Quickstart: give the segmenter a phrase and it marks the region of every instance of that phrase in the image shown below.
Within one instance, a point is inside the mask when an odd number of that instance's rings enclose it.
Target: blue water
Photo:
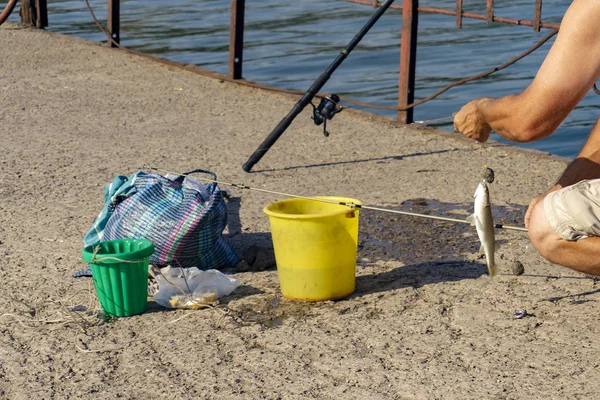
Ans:
[[[278,87],[305,91],[348,43],[374,12],[374,8],[338,1],[307,0],[297,1],[249,0],[246,4],[246,20],[243,75],[246,79]],[[121,6],[121,43],[126,46],[165,57],[181,63],[191,63],[225,74],[227,70],[230,14],[228,1],[207,0],[199,1],[182,0],[160,1],[123,0]],[[463,29],[456,29],[454,16],[421,14],[419,22],[415,96],[417,100],[427,96],[455,80],[486,71],[509,60],[534,45],[551,31],[534,32],[530,27],[496,24],[487,24],[483,21],[463,19]],[[393,106],[397,105],[401,10],[388,10],[330,79],[323,91],[350,97],[363,102]],[[414,116],[417,121],[449,116],[470,100],[483,96],[496,97],[521,91],[530,83],[555,38],[516,64],[489,77],[453,88],[434,100],[417,107]],[[574,158],[599,115],[600,97],[591,91],[552,136],[537,142],[517,145]],[[48,5],[50,30],[98,41],[106,40],[93,22],[82,0],[51,0]],[[534,0],[506,0],[495,6],[495,15],[510,18],[533,19]],[[543,0],[543,22],[559,23],[570,1]],[[420,6],[452,9],[457,5],[454,0],[421,0]],[[107,0],[89,0],[97,16],[105,25]],[[485,14],[485,0],[465,1],[465,11]],[[396,111],[371,111],[395,118]],[[335,119],[328,129],[335,135]],[[437,126],[451,131],[449,124]],[[491,139],[503,140],[494,134]],[[18,20],[16,11],[11,19]]]

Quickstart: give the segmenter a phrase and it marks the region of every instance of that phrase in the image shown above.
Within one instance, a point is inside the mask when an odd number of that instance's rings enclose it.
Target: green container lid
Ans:
[[[107,241],[85,247],[82,252],[82,258],[89,264],[92,271],[94,286],[106,317],[125,317],[143,313],[147,306],[147,290],[149,258],[155,250],[152,242],[144,239],[122,239],[118,240]]]

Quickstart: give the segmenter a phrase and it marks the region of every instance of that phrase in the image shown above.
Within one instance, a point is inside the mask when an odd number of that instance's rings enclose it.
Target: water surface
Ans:
[[[246,79],[278,87],[305,91],[329,65],[360,29],[374,12],[374,8],[338,1],[302,0],[298,1],[250,0],[246,2],[246,20],[243,74]],[[121,44],[183,63],[191,63],[225,74],[227,70],[229,34],[229,1],[206,0],[200,1],[181,0],[161,1],[123,0],[121,6]],[[455,17],[421,13],[419,21],[416,88],[416,99],[424,98],[453,81],[488,70],[507,61],[534,45],[551,31],[534,32],[531,27],[515,26],[464,19],[462,29],[455,28]],[[360,101],[381,105],[395,106],[397,102],[400,38],[402,23],[401,10],[388,10],[334,74],[322,91],[348,96]],[[521,91],[530,83],[555,38],[516,64],[491,76],[451,89],[436,99],[416,108],[414,116],[417,121],[449,116],[470,100],[483,96],[496,97]],[[591,91],[552,136],[537,142],[518,145],[568,157],[575,157],[598,116],[600,98]],[[82,0],[55,0],[48,3],[50,30],[98,41],[106,41],[92,20]],[[495,15],[509,18],[533,19],[534,0],[507,0],[495,6]],[[569,2],[554,0],[543,0],[543,16],[545,22],[559,23]],[[421,0],[420,6],[454,9],[456,1]],[[97,16],[105,24],[106,0],[89,0]],[[465,11],[485,14],[485,1],[465,1]],[[395,111],[370,110],[394,118]],[[330,126],[330,131],[335,135],[335,119]],[[438,126],[450,130],[451,124]],[[493,139],[502,140],[494,134]]]

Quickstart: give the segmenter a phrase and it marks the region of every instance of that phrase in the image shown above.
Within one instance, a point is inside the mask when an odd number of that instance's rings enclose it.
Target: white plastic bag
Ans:
[[[154,300],[163,307],[170,308],[186,308],[197,309],[213,302],[219,298],[230,294],[241,284],[238,280],[230,277],[215,269],[204,271],[195,267],[187,268],[174,268],[168,267],[162,269],[160,274],[156,275],[156,280],[158,283],[158,291],[154,296]]]

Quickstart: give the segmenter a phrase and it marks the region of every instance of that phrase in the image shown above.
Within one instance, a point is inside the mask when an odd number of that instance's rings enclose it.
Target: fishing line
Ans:
[[[201,181],[213,183],[254,191],[277,195],[286,197],[303,199],[325,203],[347,206],[351,209],[363,209],[410,216],[444,221],[471,225],[471,223],[465,220],[415,213],[359,204],[351,202],[336,201],[313,197],[299,195],[251,187],[244,184],[227,182],[223,181],[197,177],[193,177]],[[498,229],[503,229],[527,232],[529,231],[525,228],[501,224],[495,224],[494,227]],[[176,173],[146,165],[142,168],[178,176],[185,176],[184,174]]]
[[[415,121],[409,125],[416,125],[437,124],[448,123],[453,122],[453,121],[455,113],[450,116],[443,117],[426,120],[423,120]]]
[[[454,113],[450,116],[442,117],[433,119],[416,121],[409,125],[428,125],[446,123],[453,122],[456,113]],[[487,161],[488,157],[487,151],[485,157],[486,160],[484,166],[485,171],[483,180],[490,184],[494,181],[494,173],[492,169],[488,167]],[[478,144],[482,146],[483,150],[487,150],[487,149],[489,144],[487,142],[481,143],[475,141],[475,144]]]

